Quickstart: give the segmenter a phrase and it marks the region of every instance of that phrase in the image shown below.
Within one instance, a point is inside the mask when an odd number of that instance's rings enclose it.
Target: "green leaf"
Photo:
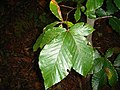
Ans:
[[[117,71],[119,76],[120,76],[120,68],[116,68]]]
[[[84,23],[78,23],[76,24],[72,27],[70,28],[71,32],[75,34],[75,35],[79,34],[81,36],[86,36],[90,34],[94,31],[93,27],[88,24],[84,25]]]
[[[114,62],[114,66],[118,66],[119,68],[120,64],[120,53],[115,60]]]
[[[114,2],[119,9],[120,9],[120,0],[114,0]]]
[[[61,22],[56,21],[52,23],[47,25],[43,30],[46,31],[49,29],[51,29],[55,26]]]
[[[108,15],[107,14],[102,8],[98,8],[100,9],[97,9],[96,14],[100,17]]]
[[[75,12],[74,17],[77,23],[79,21],[81,16],[80,5],[78,3],[77,8]]]
[[[55,16],[60,20],[63,21],[63,18],[62,17],[60,8],[58,4],[55,0],[51,0],[50,3],[50,9]]]
[[[112,48],[110,48],[106,51],[105,55],[107,58],[111,57],[113,55],[114,49]]]
[[[104,65],[104,69],[108,78],[108,81],[111,86],[115,86],[118,80],[118,76],[117,72],[111,62],[107,59],[106,58]]]
[[[90,47],[92,46],[87,45],[88,41],[87,40],[84,36],[89,35],[87,34],[92,33],[89,31],[93,31],[93,28],[90,27],[86,28],[88,26],[83,24],[85,23],[79,23],[78,26],[79,24],[81,28],[79,28],[78,29],[77,24],[74,26],[69,29],[71,30],[66,30],[63,28],[61,28],[59,27],[60,30],[57,30],[56,32],[61,30],[60,34],[55,34],[58,35],[53,38],[53,39],[49,39],[52,41],[45,45],[45,46],[41,52],[39,58],[39,64],[44,80],[45,87],[46,89],[59,82],[63,79],[68,75],[68,70],[70,71],[72,67],[79,73],[84,76],[86,76],[90,70],[93,64],[93,48]],[[46,35],[46,39],[43,40],[46,40],[48,36],[50,38],[51,38],[51,36],[54,36],[52,32],[55,30],[53,29],[48,29],[47,32],[49,32],[48,34],[44,34]],[[88,32],[84,34],[82,34],[81,30],[82,31]],[[88,29],[88,31],[86,30],[84,29]],[[52,33],[52,35],[51,35],[50,33]],[[43,37],[44,39],[45,37],[45,36]],[[54,28],[57,29],[59,28]],[[76,29],[75,27],[76,25]],[[48,39],[47,41],[49,41]],[[79,30],[76,30],[77,29]],[[77,33],[78,32],[80,33]],[[50,37],[49,36],[50,34]]]
[[[106,84],[107,79],[106,78],[106,74],[105,74],[103,69],[98,72],[94,74],[93,73],[92,80],[92,86],[93,90],[99,90],[99,87],[101,87]]]
[[[67,48],[66,43],[68,43],[67,39],[68,37],[67,38],[67,33],[65,32],[66,33],[61,33],[63,34],[54,39],[48,44],[44,47],[40,54],[39,59],[39,64],[44,80],[45,87],[46,89],[59,82],[67,76],[68,74],[67,70],[69,70],[70,72],[70,70],[72,66],[72,65],[71,61],[72,57],[68,49]]]
[[[107,8],[107,12],[110,16],[110,14],[113,14],[118,11],[117,7],[114,5],[113,0],[107,0],[106,3],[107,5],[106,10]]]
[[[72,27],[74,24],[72,22],[68,21],[64,21],[65,24],[69,26],[67,27]]]
[[[61,34],[61,33],[66,31],[66,29],[61,27],[54,27],[52,28],[47,30],[44,35],[41,42],[40,47],[41,48],[46,44],[50,43],[55,37]]]
[[[86,7],[87,8],[86,15],[91,18],[95,18],[96,17],[95,12],[95,10],[101,7],[103,3],[103,0],[87,0]]]
[[[33,46],[33,50],[34,52],[37,51],[40,46],[41,42],[42,42],[43,34],[41,34],[37,39],[34,45]]]
[[[93,63],[93,49],[89,46],[88,46],[86,42],[87,42],[84,37],[78,36],[80,35],[75,35],[71,33],[69,37],[70,37],[68,41],[69,41],[68,45],[67,45],[70,52],[73,56],[71,62],[72,60],[73,65],[73,69],[80,74],[84,76],[86,76],[92,67]]]
[[[96,73],[100,71],[102,69],[104,61],[104,58],[100,57],[102,58],[96,58],[94,61],[94,63],[92,69],[90,73]]]
[[[79,23],[77,24],[76,24],[72,27],[70,29],[71,39],[70,37],[68,41],[70,42],[68,44],[69,50],[73,56],[72,61],[73,65],[73,69],[75,70],[80,74],[84,76],[86,76],[92,67],[93,63],[93,49],[89,46],[86,44],[88,43],[85,37],[83,37],[91,33],[92,33],[93,29],[91,26],[90,28],[88,24],[84,25],[84,23]]]
[[[113,17],[109,19],[109,23],[115,31],[119,33],[120,35],[120,19]]]

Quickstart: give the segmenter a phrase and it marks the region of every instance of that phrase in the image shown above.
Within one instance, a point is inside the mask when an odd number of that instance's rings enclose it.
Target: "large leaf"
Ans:
[[[51,0],[50,3],[50,9],[55,16],[60,20],[63,20],[60,8],[58,4],[55,0]]]
[[[119,68],[120,64],[120,53],[115,60],[114,62],[114,66],[118,66]]]
[[[113,17],[109,19],[109,23],[115,31],[119,33],[120,35],[120,19]]]
[[[108,59],[106,59],[104,65],[104,69],[107,75],[109,84],[112,86],[115,86],[118,80],[118,76],[117,72],[114,67]]]
[[[87,0],[86,6],[87,10],[86,12],[87,16],[91,18],[95,18],[96,17],[95,12],[95,10],[101,7],[103,3],[103,0]]]
[[[88,43],[85,37],[83,37],[89,34],[93,32],[91,31],[95,30],[87,24],[85,26],[84,23],[79,23],[77,24],[76,24],[72,27],[70,29],[71,38],[69,38],[69,44],[68,46],[70,51],[73,56],[72,61],[73,65],[73,69],[74,69],[80,74],[84,76],[86,76],[90,70],[93,64],[93,49],[89,46],[86,44]]]
[[[46,44],[50,43],[50,41],[51,41],[57,36],[63,32],[67,31],[66,30],[65,28],[58,27],[54,27],[49,29],[45,32],[45,33],[43,37],[41,42],[40,47],[41,48]]]
[[[39,58],[39,65],[41,69],[41,70],[44,80],[45,87],[46,89],[59,82],[68,75],[68,74],[67,70],[71,71],[70,70],[72,66],[71,61],[72,57],[68,49],[67,48],[66,43],[68,43],[67,40],[67,33],[63,33],[62,35],[57,37],[56,39],[52,40],[52,42],[45,46],[43,50],[41,52]]]
[[[94,74],[93,73],[92,80],[92,86],[93,90],[99,90],[99,87],[104,86],[102,85],[106,84],[107,79],[106,78],[106,74],[105,74],[103,69],[98,72]]]
[[[114,0],[114,2],[119,9],[120,9],[120,0]]]

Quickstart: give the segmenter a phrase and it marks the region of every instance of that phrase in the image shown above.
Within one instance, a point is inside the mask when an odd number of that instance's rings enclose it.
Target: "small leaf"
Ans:
[[[107,0],[106,3],[107,5],[106,10],[107,8],[107,13],[108,13],[110,14],[108,15],[113,14],[118,11],[117,7],[114,5],[113,0]]]
[[[88,17],[95,18],[96,17],[95,13],[95,9],[96,10],[102,6],[103,2],[103,0],[88,0],[86,4],[86,8],[87,8],[86,14]]]
[[[98,72],[94,74],[93,73],[92,80],[92,86],[93,90],[99,90],[99,87],[101,87],[106,84],[107,79],[106,78],[106,74],[105,74],[103,69]]]
[[[108,14],[101,8],[99,8],[96,12],[96,13],[99,17],[106,16]]]
[[[46,31],[47,31],[47,30],[52,28],[58,24],[60,23],[57,21],[56,21],[52,23],[47,25],[43,30]]]
[[[33,46],[33,50],[34,52],[37,51],[40,46],[41,42],[42,42],[43,34],[41,34],[37,39],[34,45]]]
[[[109,19],[109,23],[115,31],[119,33],[120,35],[120,19],[113,17]]]
[[[50,9],[55,16],[60,20],[63,21],[63,18],[62,17],[60,8],[58,4],[55,0],[51,0],[50,3]]]
[[[78,3],[77,8],[75,12],[74,17],[77,23],[79,21],[81,16],[80,5]]]
[[[111,62],[107,59],[106,58],[104,65],[104,69],[108,78],[108,81],[111,86],[115,86],[118,80],[118,76],[117,72]]]
[[[81,6],[80,8],[82,12],[85,12],[85,6]]]
[[[47,30],[44,35],[41,42],[40,47],[41,48],[45,45],[49,43],[57,36],[61,34],[61,33],[66,31],[66,29],[64,28],[58,27],[54,27],[52,28]]]
[[[110,48],[106,51],[105,55],[107,58],[111,57],[113,55],[114,49],[112,48]]]
[[[114,2],[119,9],[120,9],[120,0],[114,0]]]
[[[119,68],[120,64],[120,53],[115,60],[114,62],[114,66],[118,66]]]
[[[64,21],[65,24],[69,26],[67,27],[72,27],[74,24],[72,22],[68,21]]]

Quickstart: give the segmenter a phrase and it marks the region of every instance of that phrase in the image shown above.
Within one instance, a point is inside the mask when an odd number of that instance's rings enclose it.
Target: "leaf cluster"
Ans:
[[[119,69],[120,63],[120,55],[118,55],[118,56],[114,62],[114,64],[111,63],[108,58],[112,56],[113,52],[113,49],[109,49],[102,57],[97,51],[97,50],[93,49],[92,45],[87,37],[94,31],[93,25],[95,20],[105,18],[109,18],[109,23],[113,28],[116,32],[120,33],[120,28],[119,23],[120,25],[120,21],[116,16],[115,18],[114,13],[118,11],[120,8],[119,0],[105,0],[107,1],[101,0],[71,0],[77,2],[76,8],[70,7],[69,8],[71,8],[71,11],[67,13],[69,14],[72,10],[75,10],[74,17],[76,21],[76,25],[71,22],[63,19],[59,4],[57,3],[62,1],[64,0],[60,0],[54,1],[56,0],[51,0],[50,3],[50,9],[53,14],[60,20],[56,21],[48,25],[43,29],[43,33],[39,36],[35,43],[32,50],[36,51],[39,47],[42,49],[39,56],[39,66],[41,70],[44,80],[45,88],[48,89],[48,88],[64,79],[69,73],[68,71],[71,71],[72,68],[81,75],[86,76],[89,74],[93,74],[92,79],[92,86],[94,90],[96,90],[108,83],[112,86],[115,86],[118,80],[118,75],[116,70],[120,71],[120,67]],[[87,16],[87,20],[91,21],[86,23],[80,21],[81,17],[81,13],[83,13]],[[102,3],[106,2],[107,5],[105,10]],[[83,5],[84,2],[86,2],[86,5]],[[68,6],[63,6],[67,8],[68,8]],[[64,23],[66,26],[68,27],[64,27]]]

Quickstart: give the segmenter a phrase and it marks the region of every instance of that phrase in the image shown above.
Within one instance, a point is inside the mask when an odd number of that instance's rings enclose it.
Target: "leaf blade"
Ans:
[[[86,12],[87,16],[91,18],[96,18],[95,11],[97,9],[101,7],[103,3],[103,0],[88,0],[86,4],[87,11]]]
[[[93,27],[88,24],[84,25],[84,23],[82,22],[80,23],[78,23],[74,25],[74,26],[70,28],[70,32],[74,33],[75,35],[79,34],[81,36],[87,36],[93,32],[94,31]]]
[[[33,46],[33,50],[34,52],[37,51],[40,46],[41,42],[42,42],[43,34],[41,34],[37,39],[34,45]]]
[[[80,19],[81,15],[80,7],[81,6],[77,5],[77,8],[75,12],[74,17],[77,23]]]
[[[120,19],[113,17],[109,19],[109,23],[115,31],[119,33],[120,35]]]
[[[80,74],[84,76],[86,76],[92,67],[93,63],[93,48],[92,48],[88,45],[87,44],[88,42],[84,36],[85,36],[92,32],[93,30],[93,28],[89,28],[88,30],[87,25],[84,25],[84,23],[77,23],[79,24],[75,24],[72,28],[71,26],[69,33],[70,31],[70,37],[72,37],[68,40],[70,45],[68,45],[69,49],[69,50],[73,56],[72,61],[73,65],[73,69],[75,70]],[[82,32],[86,31],[85,32],[85,33]]]
[[[49,29],[45,32],[45,33],[42,39],[40,46],[41,48],[46,44],[47,44],[51,41],[57,36],[61,34],[61,33],[66,31],[66,29],[61,27],[54,27]]]
[[[119,9],[120,9],[120,0],[114,0],[114,2]]]
[[[45,85],[46,89],[59,82],[68,75],[67,69],[68,70],[70,70],[72,65],[70,60],[71,60],[72,57],[67,48],[65,44],[66,44],[66,35],[67,37],[66,31],[64,34],[61,34],[63,35],[59,37],[59,36],[55,39],[49,44],[45,46],[43,50],[41,52],[39,58],[39,65],[41,69],[44,80]]]
[[[120,64],[120,53],[115,60],[114,62],[114,66],[118,66],[119,68]]]
[[[106,84],[106,80],[107,82],[106,78],[106,74],[105,74],[103,69],[98,72],[94,74],[93,73],[92,80],[92,86],[93,90],[99,90],[99,87],[104,86],[102,85]]]
[[[55,16],[60,20],[63,21],[63,20],[60,8],[58,4],[55,0],[51,0],[50,3],[50,9]]]
[[[108,81],[111,86],[115,86],[118,80],[118,76],[117,72],[111,62],[107,59],[106,58],[104,65],[104,69],[108,78]]]

